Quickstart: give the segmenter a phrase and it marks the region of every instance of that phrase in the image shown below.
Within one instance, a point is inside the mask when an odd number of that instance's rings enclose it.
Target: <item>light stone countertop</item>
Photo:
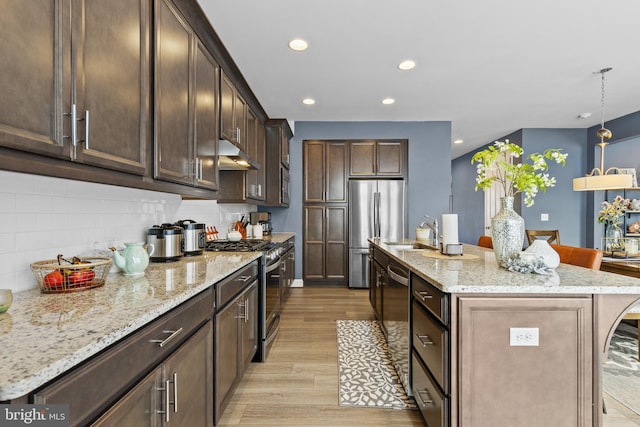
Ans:
[[[501,293],[510,294],[514,293],[539,294],[640,294],[640,279],[602,271],[596,271],[563,263],[549,275],[523,274],[499,268],[492,250],[465,244],[463,246],[463,253],[470,255],[472,259],[463,259],[455,256],[434,258],[425,255],[433,254],[437,251],[404,249],[398,246],[385,244],[384,239],[370,239],[368,240],[400,263],[422,277],[445,293]],[[408,245],[414,241],[407,240]]]
[[[167,263],[151,263],[142,277],[128,278],[119,273],[110,273],[103,287],[66,294],[44,294],[38,289],[15,293],[13,303],[9,311],[0,315],[0,400],[16,399],[27,394],[128,335],[262,256],[262,252],[206,252],[202,255],[182,258],[178,261]],[[295,235],[292,233],[275,233],[266,237],[275,242],[284,242]]]

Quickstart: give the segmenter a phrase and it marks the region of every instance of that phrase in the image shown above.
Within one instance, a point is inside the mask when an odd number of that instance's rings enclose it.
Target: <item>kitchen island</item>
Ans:
[[[404,245],[388,244],[378,239],[370,239],[373,252],[379,251],[409,271],[410,314],[408,343],[413,394],[429,425],[454,426],[602,426],[601,365],[605,357],[611,334],[625,313],[640,297],[640,280],[619,275],[562,264],[548,275],[514,273],[498,267],[492,250],[464,244],[464,256],[445,256],[434,250],[412,248],[411,241]]]
[[[88,363],[178,308],[185,311],[182,319],[188,324],[197,322],[190,318],[202,314],[203,319],[210,318],[215,311],[216,293],[219,284],[232,277],[249,265],[256,265],[263,252],[206,252],[201,255],[182,258],[176,262],[164,263],[151,263],[143,276],[128,278],[117,272],[109,274],[104,286],[84,291],[64,294],[44,294],[35,289],[14,294],[14,302],[8,312],[0,315],[0,401],[30,402],[32,393]],[[271,236],[272,242],[281,243],[293,237],[294,233],[279,233]],[[207,339],[213,338],[210,330]],[[192,317],[189,308],[195,310]],[[221,294],[231,292],[225,289]],[[203,351],[213,352],[212,348]]]

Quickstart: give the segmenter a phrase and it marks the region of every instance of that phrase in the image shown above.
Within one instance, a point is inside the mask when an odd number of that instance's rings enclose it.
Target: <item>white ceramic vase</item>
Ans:
[[[560,259],[559,255],[549,244],[546,240],[540,239],[535,239],[531,244],[524,252],[532,253],[536,255],[536,257],[542,257],[546,266],[549,268],[555,269],[560,264]]]

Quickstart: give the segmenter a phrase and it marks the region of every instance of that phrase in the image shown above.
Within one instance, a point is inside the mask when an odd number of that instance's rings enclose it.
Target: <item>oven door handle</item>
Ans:
[[[281,263],[281,259],[279,258],[277,262],[267,266],[266,271],[266,273],[269,273],[278,268],[280,268],[279,267]]]

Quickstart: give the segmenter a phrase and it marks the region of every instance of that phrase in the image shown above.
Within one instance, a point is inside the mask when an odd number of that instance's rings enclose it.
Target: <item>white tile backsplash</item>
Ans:
[[[190,219],[217,227],[223,238],[226,234],[227,220],[231,213],[245,214],[256,208],[247,204],[218,205],[216,201],[206,200],[182,200],[180,196],[173,194],[10,172],[0,170],[0,255],[0,288],[8,288],[17,291],[38,287],[29,264],[35,261],[55,258],[58,253],[69,257],[97,249],[103,249],[129,241],[145,241],[148,228],[155,224],[172,223],[180,219]]]

